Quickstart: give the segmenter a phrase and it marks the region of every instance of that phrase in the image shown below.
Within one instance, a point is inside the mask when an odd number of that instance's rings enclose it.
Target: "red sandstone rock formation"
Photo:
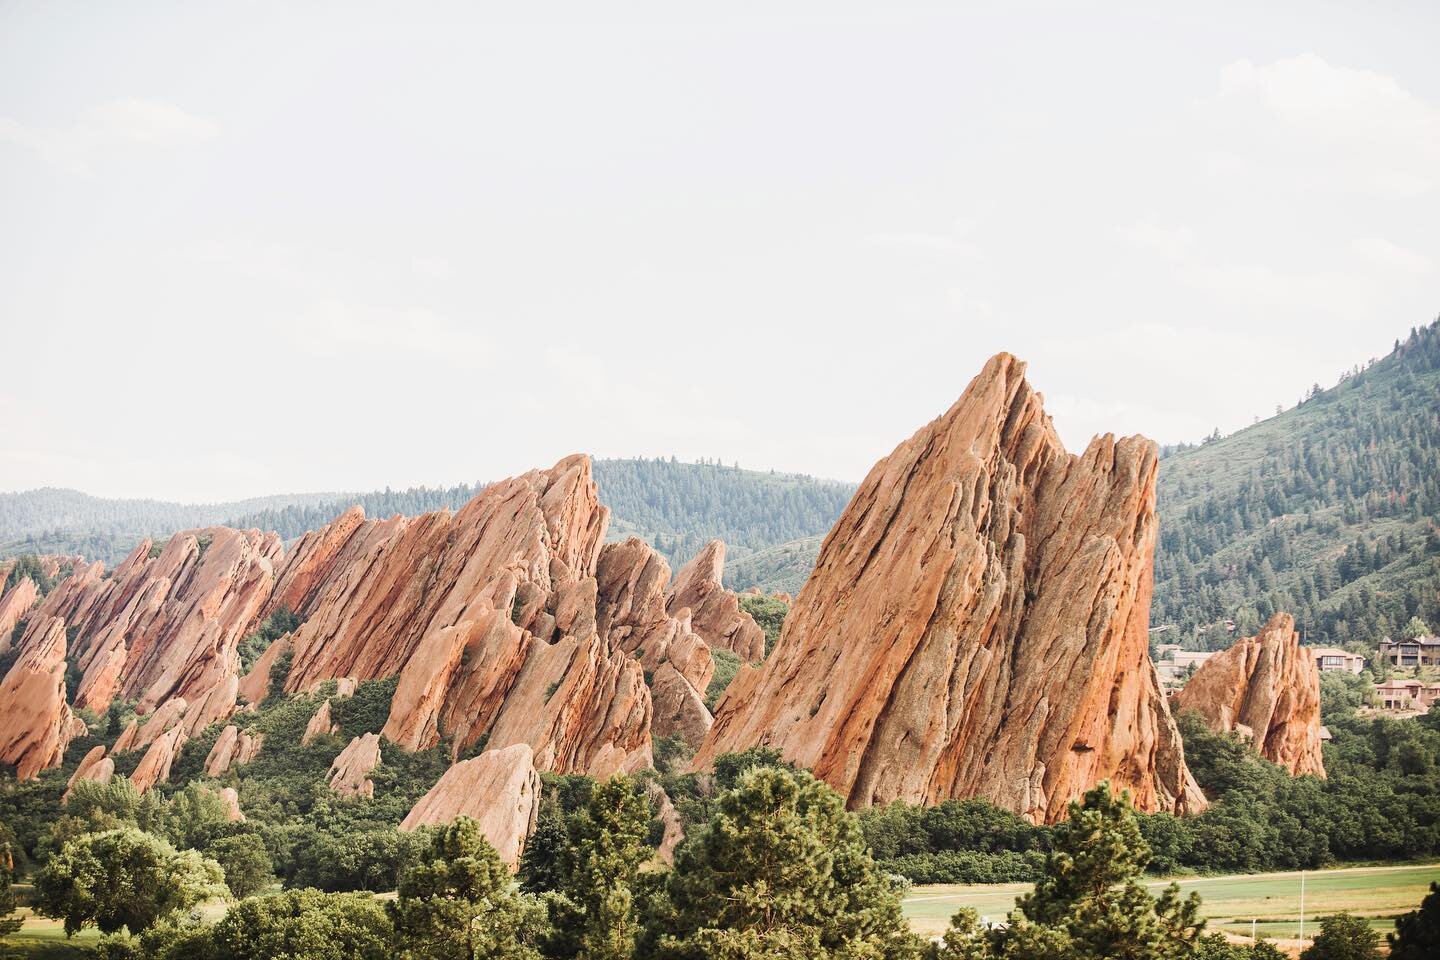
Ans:
[[[39,772],[59,764],[70,739],[84,731],[84,725],[72,713],[65,699],[66,645],[65,623],[61,619],[38,615],[32,617],[20,641],[20,654],[0,683],[0,761],[14,765],[18,779],[22,781],[35,777]]]
[[[331,714],[330,702],[327,698],[312,716],[300,740],[302,746],[308,745],[319,737],[335,733],[338,728],[332,721]]]
[[[137,790],[143,793],[156,783],[167,781],[173,763],[186,741],[184,729],[179,726],[175,726],[152,742],[130,779]]]
[[[765,639],[763,631],[749,615],[739,607],[738,596],[723,587],[725,548],[723,541],[716,539],[711,541],[681,569],[669,591],[668,610],[678,614],[682,608],[690,608],[693,628],[712,645],[731,650],[748,662],[759,662],[765,657]]]
[[[225,808],[226,820],[233,822],[244,822],[246,818],[240,808],[238,792],[234,787],[224,787],[217,792],[218,796]]]
[[[658,783],[652,780],[646,784],[646,794],[655,805],[656,819],[660,821],[663,827],[661,841],[656,850],[656,858],[666,864],[672,864],[674,860],[674,852],[684,837],[683,822],[668,795]]]
[[[279,638],[271,643],[252,666],[251,670],[240,679],[237,689],[239,699],[256,706],[263,701],[270,692],[270,674],[275,662],[291,650],[289,636]],[[313,686],[323,682],[321,678]]]
[[[205,773],[212,777],[222,776],[234,766],[243,765],[253,760],[263,742],[263,736],[239,730],[235,725],[227,725],[222,731],[205,762]]]
[[[694,688],[703,690],[713,674],[714,664],[707,641],[693,630],[689,614],[674,617],[667,608],[667,590],[670,574],[667,562],[641,539],[631,538],[623,542],[607,544],[602,550],[596,569],[597,595],[597,628],[613,645],[637,658],[647,670],[656,671],[667,662]]]
[[[161,736],[182,723],[186,714],[188,705],[184,698],[174,698],[165,702],[148,717],[133,719],[116,741],[112,752],[117,754],[134,750],[145,749]]]
[[[1320,738],[1320,701],[1319,672],[1313,655],[1301,647],[1292,616],[1278,612],[1255,637],[1239,639],[1233,646],[1208,658],[1173,699],[1174,711],[1193,709],[1200,713],[1213,731],[1237,732],[1253,742],[1263,757],[1288,768],[1294,774],[1325,775]]]
[[[38,598],[38,590],[34,582],[28,577],[23,577],[0,596],[0,654],[7,652],[11,646],[12,636],[16,623],[23,619],[33,606]],[[4,576],[0,574],[0,584],[4,583]]]
[[[97,745],[90,750],[79,764],[67,783],[67,788],[62,798],[62,804],[68,800],[78,782],[85,780],[105,784],[110,782],[114,774],[114,762],[107,755],[104,745]]]
[[[1146,649],[1155,531],[1155,445],[1140,438],[1097,437],[1080,457],[1066,452],[1017,360],[1005,354],[993,358],[952,407],[875,466],[824,543],[814,572],[788,615],[778,646],[761,669],[743,668],[719,705],[713,727],[695,761],[703,767],[718,753],[764,743],[817,772],[857,807],[899,799],[930,803],[953,797],[982,797],[1036,820],[1057,820],[1068,802],[1103,778],[1130,792],[1140,810],[1201,810],[1205,801],[1185,766],[1181,742]]]
[[[76,655],[83,674],[75,704],[103,712],[116,694],[138,700],[142,714],[173,697],[208,702],[208,722],[222,718],[234,705],[221,703],[214,688],[228,694],[230,679],[238,673],[237,644],[271,594],[275,564],[281,557],[281,543],[277,535],[218,527],[176,533],[152,558],[150,541],[140,544],[108,579],[100,579],[98,565],[76,571],[47,596],[36,612],[63,617],[77,632]]]
[[[302,540],[280,574],[272,608],[284,603],[306,619],[288,640],[293,659],[285,688],[301,691],[326,678],[372,679],[400,674],[399,688],[383,735],[410,749],[430,747],[445,733],[461,752],[488,732],[491,748],[529,743],[541,768],[600,775],[647,766],[650,761],[650,704],[641,666],[597,633],[595,572],[609,512],[598,504],[588,458],[576,455],[546,469],[490,485],[458,512],[368,522],[354,510]],[[241,697],[264,696],[255,674],[268,669],[269,650],[241,685]]]
[[[327,777],[330,789],[341,797],[373,797],[374,785],[368,775],[381,763],[381,747],[379,737],[373,733],[367,733],[352,740],[333,761]]]
[[[502,750],[488,750],[476,757],[453,765],[407,815],[399,828],[408,831],[426,825],[447,824],[462,815],[476,819],[482,833],[512,869],[517,868],[525,840],[535,828],[540,792],[540,783],[530,748],[524,744],[516,744]]]
[[[652,726],[657,736],[667,736],[678,733],[689,746],[698,747],[710,730],[713,720],[701,694],[667,661],[655,672],[651,686],[653,720]]]

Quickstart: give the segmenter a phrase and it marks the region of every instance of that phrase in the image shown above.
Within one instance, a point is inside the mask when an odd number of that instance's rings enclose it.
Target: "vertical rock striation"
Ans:
[[[271,594],[275,568],[283,549],[277,535],[216,527],[178,532],[153,553],[150,541],[143,542],[104,580],[98,564],[78,570],[54,589],[37,608],[38,614],[64,617],[77,638],[73,654],[83,675],[76,693],[75,705],[103,712],[116,695],[136,700],[142,714],[175,697],[207,704],[207,716],[191,718],[199,726],[224,718],[234,706],[232,678],[239,674],[238,644]]]
[[[84,725],[71,711],[66,702],[66,633],[64,621],[56,617],[33,616],[19,642],[19,656],[0,682],[0,761],[15,766],[18,780],[29,780],[42,771],[60,764],[66,747],[74,736],[84,732]]]
[[[1236,732],[1251,740],[1261,755],[1297,774],[1325,775],[1321,745],[1319,670],[1312,654],[1301,646],[1292,616],[1277,612],[1256,636],[1238,640],[1233,646],[1210,657],[1175,696],[1172,705],[1176,711],[1195,710],[1203,716],[1210,728],[1218,732]]]
[[[760,669],[744,667],[725,695],[696,762],[704,766],[718,753],[764,743],[817,772],[857,807],[896,800],[931,803],[954,797],[983,797],[1037,821],[1054,821],[1071,801],[1102,778],[1130,791],[1141,810],[1194,811],[1204,806],[1146,648],[1155,532],[1155,446],[1142,438],[1097,437],[1079,457],[1066,452],[1020,362],[1003,353],[990,360],[953,406],[876,464],[823,544],[815,570],[794,604],[772,657]]]

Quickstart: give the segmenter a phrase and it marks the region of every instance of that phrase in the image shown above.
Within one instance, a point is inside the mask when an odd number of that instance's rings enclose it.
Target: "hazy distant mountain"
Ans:
[[[852,485],[795,474],[745,470],[716,463],[682,463],[672,459],[595,461],[595,476],[603,502],[612,508],[611,540],[633,535],[647,539],[676,566],[689,559],[709,538],[725,539],[732,559],[782,542],[827,532],[854,490]],[[164,538],[180,528],[216,524],[275,531],[289,540],[322,525],[358,502],[369,516],[412,515],[443,508],[458,508],[479,492],[483,484],[448,487],[425,487],[357,493],[328,493],[274,496],[230,503],[195,505],[148,500],[104,499],[71,490],[45,489],[0,495],[0,557],[24,552],[78,553],[114,564],[146,536]]]

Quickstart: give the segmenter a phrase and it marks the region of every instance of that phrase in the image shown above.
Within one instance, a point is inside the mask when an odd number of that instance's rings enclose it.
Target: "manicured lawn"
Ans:
[[[69,939],[65,937],[62,922],[30,915],[28,909],[22,908],[21,912],[25,917],[25,923],[19,932],[4,939],[0,944],[0,958],[24,958],[28,960],[67,960],[84,956],[87,947],[99,941],[99,934],[92,929],[84,931]]]
[[[1306,934],[1313,932],[1318,917],[1343,910],[1370,917],[1378,929],[1393,929],[1393,917],[1417,907],[1432,881],[1440,881],[1440,864],[1347,868],[1306,873]],[[1210,928],[1249,935],[1251,918],[1258,920],[1257,930],[1273,937],[1293,937],[1298,934],[1300,873],[1282,873],[1226,877],[1190,878],[1179,881],[1182,893],[1198,892],[1203,899],[1202,913],[1210,922]],[[935,934],[943,931],[951,914],[960,906],[970,906],[993,921],[1004,921],[1016,898],[1029,890],[1028,884],[967,886],[947,885],[916,886],[905,899],[904,912],[918,933]],[[1168,881],[1146,883],[1157,894]]]

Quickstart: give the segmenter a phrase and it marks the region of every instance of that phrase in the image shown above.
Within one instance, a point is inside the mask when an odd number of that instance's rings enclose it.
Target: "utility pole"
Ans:
[[[1305,913],[1305,871],[1301,870],[1300,897],[1300,911],[1299,934],[1299,938],[1303,943],[1304,937]]]

